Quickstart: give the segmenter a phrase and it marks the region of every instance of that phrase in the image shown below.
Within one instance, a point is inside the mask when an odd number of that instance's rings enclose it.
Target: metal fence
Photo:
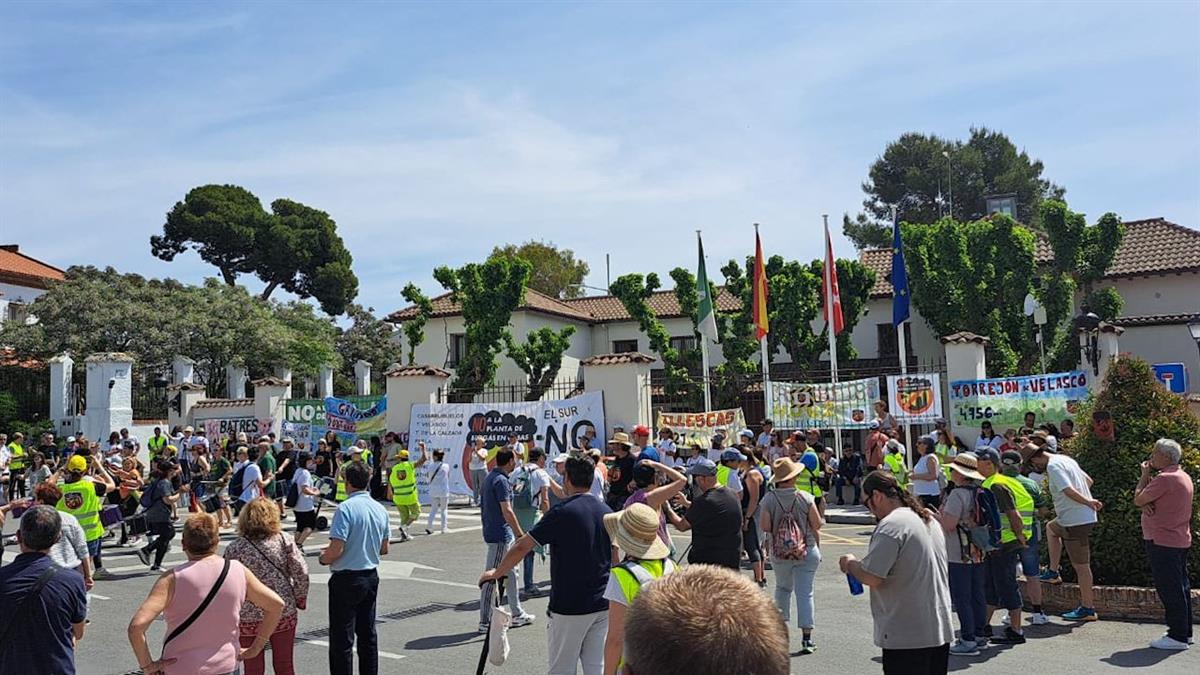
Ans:
[[[584,390],[583,380],[559,380],[545,388],[533,387],[526,381],[497,382],[481,388],[467,389],[446,386],[438,389],[437,397],[438,403],[459,402],[490,403],[504,403],[530,401],[564,399],[581,394]]]
[[[15,421],[33,422],[47,419],[49,410],[49,391],[50,385],[49,370],[44,366],[22,365],[0,365],[0,395],[10,396],[13,406],[3,414],[15,414]]]
[[[134,420],[158,420],[165,419],[168,415],[168,393],[165,386],[157,386],[153,383],[147,383],[143,384],[135,383],[131,393],[131,404]]]

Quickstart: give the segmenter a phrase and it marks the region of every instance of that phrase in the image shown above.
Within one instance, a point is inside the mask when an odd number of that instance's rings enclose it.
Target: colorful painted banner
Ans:
[[[889,410],[898,422],[902,423],[919,424],[932,423],[943,416],[943,409],[940,375],[935,373],[886,376],[889,399]]]
[[[233,437],[242,432],[246,433],[251,443],[259,437],[267,434],[272,430],[273,420],[268,418],[264,419],[257,419],[253,417],[240,417],[238,418],[220,418],[203,420],[206,437],[212,442],[218,439]]]
[[[999,433],[1008,428],[1019,428],[1024,425],[1024,415],[1032,411],[1038,424],[1049,421],[1057,424],[1076,415],[1080,406],[1089,394],[1087,373],[1082,370],[1062,373],[978,380],[951,381],[949,388],[950,405],[954,423],[961,426],[977,426],[987,419]]]
[[[811,383],[771,382],[771,402],[768,415],[778,429],[840,428],[847,429],[866,428],[873,417],[873,403],[880,398],[878,378],[867,378],[837,383]]]
[[[411,452],[415,453],[418,442],[424,442],[430,452],[436,449],[445,450],[445,458],[450,467],[450,490],[453,495],[471,495],[470,454],[468,447],[473,446],[476,438],[482,437],[488,449],[488,463],[489,469],[497,451],[506,444],[510,433],[516,433],[522,441],[532,440],[535,447],[544,448],[551,460],[559,454],[580,446],[580,439],[587,436],[591,447],[604,449],[605,443],[603,392],[589,392],[564,400],[504,403],[413,404],[409,433]],[[418,490],[422,503],[428,503],[428,472],[423,468],[418,474]]]
[[[315,448],[315,442],[329,430],[333,430],[343,448],[352,445],[360,436],[383,435],[386,431],[386,396],[366,396],[343,399],[332,398],[320,399],[290,399],[286,401],[284,419],[282,425],[282,435],[294,437],[299,447],[311,450]],[[327,412],[331,405],[335,412],[331,415]],[[339,409],[346,414],[338,414]]]
[[[747,426],[742,408],[735,408],[706,412],[659,412],[656,428],[670,427],[676,435],[675,441],[676,447],[683,448],[696,443],[705,448],[710,448],[712,436],[719,430],[725,435],[727,446],[734,442],[738,433]]]

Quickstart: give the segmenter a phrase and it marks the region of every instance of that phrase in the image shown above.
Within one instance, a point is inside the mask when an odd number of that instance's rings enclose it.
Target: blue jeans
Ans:
[[[523,588],[528,591],[535,588],[534,579],[534,562],[535,552],[531,550],[525,557],[523,563],[523,580],[524,584]]]
[[[975,641],[978,633],[985,625],[986,615],[985,582],[984,564],[948,563],[949,587],[960,622],[960,638],[966,642]]]
[[[1164,608],[1169,638],[1185,643],[1194,634],[1191,619],[1192,610],[1191,591],[1187,565],[1188,549],[1160,546],[1146,539],[1145,547],[1155,587]]]
[[[797,627],[810,630],[814,627],[814,580],[817,569],[822,559],[819,548],[815,546],[808,546],[806,559],[802,561],[784,560],[773,558],[772,563],[776,581],[775,601],[786,623],[790,621],[790,597],[794,592],[797,614]]]

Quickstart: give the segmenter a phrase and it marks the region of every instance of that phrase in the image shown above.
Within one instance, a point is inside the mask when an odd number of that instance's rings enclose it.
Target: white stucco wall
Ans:
[[[16,302],[24,304],[31,304],[36,298],[45,293],[45,289],[38,289],[6,283],[0,283],[0,323],[4,322],[8,315],[8,306],[9,302]]]
[[[633,321],[621,321],[598,324],[593,327],[592,350],[595,355],[612,353],[614,341],[635,339],[639,342],[637,351],[656,358],[655,363],[650,365],[652,369],[662,368],[662,363],[657,354],[650,347],[648,337],[642,333],[637,323]],[[694,329],[689,318],[668,318],[661,321],[671,337],[694,336]],[[719,345],[710,350],[710,366],[722,365],[725,361]]]
[[[1185,274],[1125,279],[1109,280],[1099,283],[1099,287],[1115,287],[1125,300],[1122,315],[1143,315],[1193,312],[1200,313],[1200,273]]]
[[[1185,324],[1168,325],[1128,327],[1119,339],[1119,351],[1136,356],[1151,364],[1183,362],[1188,370],[1189,392],[1200,393],[1200,353]]]
[[[880,358],[877,324],[891,324],[892,312],[892,298],[874,298],[869,300],[863,315],[852,332],[851,339],[859,358],[868,359]],[[911,336],[910,350],[922,362],[942,361],[945,357],[938,337],[916,309],[912,306],[911,311],[909,332]]]

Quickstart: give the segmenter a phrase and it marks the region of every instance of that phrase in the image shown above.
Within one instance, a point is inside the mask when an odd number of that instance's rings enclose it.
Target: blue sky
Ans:
[[[405,304],[398,293],[409,280],[438,293],[432,267],[483,259],[495,244],[542,238],[570,248],[593,266],[588,284],[605,285],[604,254],[612,254],[612,276],[695,265],[694,229],[703,228],[710,269],[753,251],[751,222],[760,222],[766,252],[806,260],[821,255],[821,213],[830,213],[838,255],[854,255],[840,233],[840,215],[860,208],[865,170],[891,139],[912,130],[965,139],[971,125],[999,128],[1046,165],[1046,177],[1066,187],[1069,205],[1094,217],[1111,210],[1128,219],[1162,216],[1194,228],[1200,226],[1200,6],[1196,3],[559,3],[145,3],[65,4],[8,2],[0,6],[0,238],[58,266],[93,264],[196,282],[216,272],[189,252],[168,264],[149,255],[149,237],[161,230],[165,212],[193,186],[215,182],[241,184],[267,202],[283,196],[329,211],[355,258],[362,302],[386,313]]]

